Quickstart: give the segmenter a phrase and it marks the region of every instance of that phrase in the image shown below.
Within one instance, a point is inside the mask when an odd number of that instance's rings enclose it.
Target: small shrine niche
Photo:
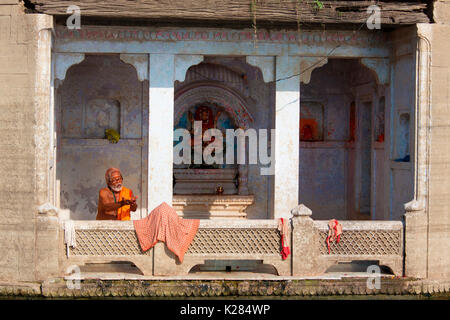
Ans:
[[[120,105],[119,101],[112,99],[103,99],[93,99],[88,102],[86,107],[84,119],[84,132],[86,138],[95,138],[100,139],[104,138],[106,129],[113,129],[120,134]]]
[[[247,208],[255,204],[255,195],[250,193],[249,186],[249,165],[247,160],[242,165],[238,158],[238,148],[242,147],[238,142],[236,135],[238,129],[245,131],[251,128],[258,128],[250,112],[256,110],[256,100],[252,97],[249,82],[249,78],[253,79],[254,67],[249,65],[242,58],[206,57],[202,63],[192,66],[187,70],[185,80],[175,84],[174,119],[174,129],[184,129],[182,138],[178,141],[174,141],[174,147],[179,151],[178,145],[182,139],[187,139],[186,130],[190,136],[190,155],[191,161],[179,164],[174,164],[173,175],[173,194],[172,205],[180,216],[188,218],[200,219],[247,218]],[[223,141],[221,149],[218,144],[219,136],[214,134],[208,139],[208,129],[215,129],[221,132]],[[235,133],[234,146],[228,146],[226,142],[228,129]],[[201,133],[204,141],[195,140],[194,130],[200,130],[197,121],[201,121],[202,125]],[[186,149],[185,145],[178,155],[187,160],[185,155]],[[227,162],[227,155],[234,155],[234,161]],[[263,188],[259,186],[253,186],[252,193]],[[211,159],[204,159],[203,154],[212,155]],[[243,151],[247,152],[248,137]],[[199,155],[201,149],[203,155]]]
[[[301,105],[300,112],[300,141],[323,141],[323,130],[324,114],[323,105],[319,103],[315,102],[309,102]]]
[[[227,151],[225,142],[226,132],[227,129],[237,129],[237,127],[230,115],[221,107],[213,103],[203,103],[194,106],[184,113],[177,124],[175,125],[175,129],[185,129],[189,131],[191,135],[191,164],[187,164],[175,165],[175,168],[202,169],[234,168],[237,165],[231,164],[225,164],[225,156]],[[195,144],[194,137],[195,134],[194,129],[194,121],[202,121],[202,130],[201,135],[204,136],[206,131],[210,129],[217,129],[221,131],[224,139],[222,155],[218,155],[223,159],[222,163],[207,164],[202,157],[202,163],[200,164],[193,163],[194,155],[194,148]],[[202,141],[202,152],[210,144],[214,141],[214,137],[209,141]],[[236,144],[235,146],[235,150],[233,150],[236,159]]]
[[[191,136],[191,164],[174,165],[174,191],[173,206],[180,215],[191,218],[246,218],[245,208],[254,203],[254,195],[248,195],[248,172],[247,165],[236,164],[237,154],[237,143],[234,144],[234,154],[235,164],[226,164],[226,153],[231,151],[226,149],[226,129],[239,129],[234,120],[227,110],[214,103],[203,102],[195,105],[182,114],[174,129],[185,129],[189,131]],[[202,163],[195,163],[195,141],[194,137],[196,133],[194,123],[200,120],[202,124],[201,138],[207,136],[207,129],[217,129],[222,132],[223,140],[223,146],[222,155],[217,155],[223,159],[222,163],[207,164],[202,156]],[[212,136],[209,141],[202,141],[202,154],[206,147],[216,139]]]

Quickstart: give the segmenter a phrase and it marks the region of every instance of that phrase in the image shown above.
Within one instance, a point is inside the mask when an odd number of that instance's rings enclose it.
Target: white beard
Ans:
[[[111,189],[115,192],[119,192],[121,191],[123,186],[121,185],[115,187],[114,186],[110,186]]]

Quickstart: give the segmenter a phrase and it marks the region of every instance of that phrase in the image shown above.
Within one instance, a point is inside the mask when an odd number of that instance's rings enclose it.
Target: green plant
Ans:
[[[324,5],[320,0],[314,0],[316,9],[323,9]]]

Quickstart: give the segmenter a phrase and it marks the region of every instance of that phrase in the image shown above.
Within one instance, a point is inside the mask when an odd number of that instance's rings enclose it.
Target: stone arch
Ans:
[[[175,108],[175,119],[174,123],[178,123],[182,115],[190,109],[194,105],[202,103],[210,103],[221,106],[231,117],[238,127],[246,130],[251,127],[251,123],[254,121],[253,118],[249,112],[245,101],[241,95],[234,90],[221,84],[213,82],[200,81],[184,87],[175,93],[175,100],[174,104]]]
[[[55,91],[55,120],[58,125],[57,132],[59,137],[56,150],[59,161],[56,165],[56,179],[60,181],[60,185],[54,192],[60,194],[59,208],[70,212],[71,218],[78,220],[94,220],[96,215],[97,191],[104,187],[104,182],[99,179],[107,168],[112,166],[121,168],[128,185],[141,200],[135,215],[139,216],[146,211],[146,190],[145,177],[142,173],[146,165],[147,159],[141,157],[143,146],[142,141],[147,137],[148,102],[147,81],[140,81],[135,66],[120,59],[120,54],[86,54],[82,62],[73,65],[67,69],[64,80]],[[115,129],[120,135],[120,141],[116,144],[109,143],[105,135],[105,129]]]
[[[195,82],[200,81],[214,81],[230,87],[241,93],[242,95],[247,96],[248,94],[248,89],[242,75],[226,66],[215,63],[209,62],[203,62],[199,64],[190,67],[186,74],[184,85]]]

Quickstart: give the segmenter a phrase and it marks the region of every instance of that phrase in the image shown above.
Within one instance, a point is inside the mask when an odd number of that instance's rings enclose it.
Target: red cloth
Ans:
[[[284,218],[280,218],[279,220],[278,227],[279,232],[280,230],[281,238],[281,242],[282,248],[281,252],[282,258],[283,260],[287,259],[288,255],[290,254],[290,250],[289,246],[285,246],[285,241],[288,236],[289,232],[289,228]]]
[[[339,243],[342,232],[342,225],[335,219],[331,219],[328,224],[329,228],[328,237],[327,235],[326,241],[328,249],[328,250],[329,255],[331,251],[330,248],[330,240],[332,241],[336,240],[336,243]]]
[[[134,226],[141,248],[144,252],[150,249],[159,241],[165,242],[166,246],[177,256],[180,262],[183,262],[184,255],[193,239],[195,236],[199,226],[200,220],[196,219],[184,219],[178,216],[175,210],[165,202],[163,202],[157,207],[145,218],[133,221]]]

